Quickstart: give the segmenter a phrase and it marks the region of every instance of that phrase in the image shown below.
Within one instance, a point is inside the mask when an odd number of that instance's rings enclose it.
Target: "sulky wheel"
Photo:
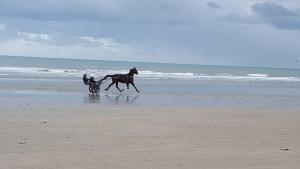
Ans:
[[[92,93],[99,93],[100,89],[100,86],[96,85],[90,85],[89,87],[89,91]]]

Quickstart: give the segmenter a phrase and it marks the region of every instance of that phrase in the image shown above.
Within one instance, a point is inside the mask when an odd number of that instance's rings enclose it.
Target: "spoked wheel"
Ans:
[[[89,91],[92,93],[99,93],[100,89],[100,86],[99,85],[95,85],[91,84],[90,86],[89,84]]]

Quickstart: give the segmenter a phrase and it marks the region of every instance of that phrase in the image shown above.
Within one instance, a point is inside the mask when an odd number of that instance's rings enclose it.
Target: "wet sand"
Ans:
[[[140,95],[130,90],[121,95],[113,89],[106,94],[94,95],[87,95],[87,86],[82,86],[82,82],[78,80],[12,79],[6,78],[0,80],[0,169],[105,169],[172,169],[176,168],[195,169],[298,169],[300,165],[300,114],[299,99],[300,88],[298,83],[277,84],[261,83],[237,85],[232,82],[228,84],[212,82],[184,83],[180,81],[175,83],[165,82],[150,83],[146,82],[137,84],[142,93]]]
[[[15,99],[15,103],[7,104],[1,104],[0,115],[0,169],[55,169],[59,168],[74,169],[97,169],[101,168],[110,169],[172,169],[176,168],[197,169],[201,168],[212,169],[298,169],[300,165],[300,111],[256,109],[224,108],[190,108],[170,107],[161,107],[157,108],[149,106],[145,108],[141,106],[135,107],[131,105],[112,105],[90,104],[83,105],[79,104],[65,104],[30,102],[25,99]]]

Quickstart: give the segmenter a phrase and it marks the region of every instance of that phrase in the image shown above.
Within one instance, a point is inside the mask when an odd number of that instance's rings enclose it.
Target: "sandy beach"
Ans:
[[[0,116],[0,169],[54,169],[58,168],[75,169],[97,169],[101,168],[112,169],[122,168],[127,169],[165,169],[178,168],[197,169],[201,168],[218,169],[278,169],[297,169],[300,165],[300,111],[295,111],[252,109],[236,109],[172,108],[135,107],[124,105],[95,105],[85,106],[72,105],[68,107],[48,104],[43,106],[24,101],[17,104],[11,104],[1,105]]]
[[[30,59],[23,63],[24,58],[20,58],[18,63],[9,60],[5,62],[12,62],[15,67],[3,65],[0,70],[0,169],[172,169],[176,168],[197,169],[298,169],[300,165],[300,82],[300,74],[292,78],[289,69],[284,77],[248,75],[246,73],[253,73],[251,68],[213,67],[199,67],[199,72],[204,71],[219,70],[219,72],[231,70],[240,74],[235,76],[221,75],[212,75],[208,76],[199,74],[191,77],[186,77],[186,73],[176,73],[177,69],[185,69],[190,67],[174,65],[174,74],[157,72],[150,76],[151,72],[145,71],[138,75],[135,81],[137,87],[142,93],[138,93],[132,88],[121,93],[114,86],[108,91],[103,91],[109,83],[102,84],[99,95],[91,95],[82,81],[82,72],[86,71],[85,64],[90,66],[90,61],[72,60],[73,65],[69,65],[69,60]],[[276,75],[283,70],[262,69],[268,73]],[[103,77],[103,70],[99,70],[96,79]],[[121,84],[120,89],[126,89],[126,85]],[[114,61],[104,63],[114,65]],[[100,69],[99,65],[93,65]]]

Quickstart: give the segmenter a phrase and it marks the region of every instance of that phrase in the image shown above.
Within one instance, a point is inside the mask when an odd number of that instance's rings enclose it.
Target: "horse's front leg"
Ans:
[[[127,87],[128,90],[129,88],[129,83],[126,83]]]
[[[118,82],[116,82],[116,88],[121,92],[125,90],[123,89],[121,90],[118,85]]]
[[[140,93],[138,89],[136,87],[134,83],[135,82],[131,82],[132,85],[138,93]]]

